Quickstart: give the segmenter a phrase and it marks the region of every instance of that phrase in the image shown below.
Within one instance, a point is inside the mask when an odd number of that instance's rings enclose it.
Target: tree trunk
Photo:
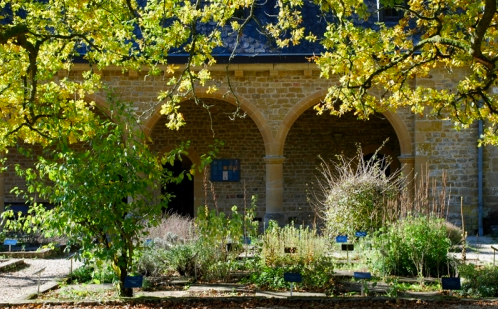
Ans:
[[[133,289],[131,288],[125,288],[124,285],[125,278],[127,277],[127,271],[126,267],[120,267],[119,289],[119,295],[122,297],[133,297]]]

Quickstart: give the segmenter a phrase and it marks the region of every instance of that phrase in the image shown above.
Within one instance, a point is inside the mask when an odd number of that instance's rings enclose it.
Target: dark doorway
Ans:
[[[180,184],[172,183],[166,185],[161,188],[162,194],[167,192],[175,196],[169,201],[167,210],[165,211],[179,214],[180,215],[194,217],[194,190],[193,175],[191,180],[185,176]],[[188,157],[182,156],[182,160],[176,160],[173,167],[169,164],[164,165],[165,168],[173,172],[173,176],[177,176],[184,171],[188,171],[192,168],[192,163]]]

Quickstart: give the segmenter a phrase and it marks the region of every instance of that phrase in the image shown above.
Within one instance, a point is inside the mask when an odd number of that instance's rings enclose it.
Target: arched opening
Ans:
[[[308,201],[308,194],[316,182],[317,170],[321,162],[319,155],[326,161],[333,160],[340,154],[351,158],[355,157],[358,151],[362,151],[363,155],[371,155],[380,147],[378,155],[389,156],[393,160],[389,173],[393,172],[400,167],[398,159],[401,153],[400,143],[395,130],[387,118],[381,114],[373,114],[368,121],[359,120],[353,113],[346,114],[341,117],[326,115],[317,115],[313,107],[308,107],[293,123],[289,130],[285,140],[284,151],[285,162],[283,167],[284,191],[283,209],[288,217],[296,218],[298,223],[313,224],[314,218],[313,210]]]
[[[150,136],[152,140],[151,148],[159,153],[170,150],[188,141],[190,146],[186,151],[191,162],[196,164],[193,197],[194,201],[193,212],[195,216],[198,207],[206,205],[211,208],[215,208],[221,212],[229,213],[234,205],[238,206],[239,211],[251,204],[251,195],[258,195],[258,215],[261,216],[265,209],[264,204],[266,191],[265,184],[265,163],[262,159],[265,155],[265,146],[262,134],[254,120],[250,117],[230,119],[229,117],[234,109],[233,105],[225,101],[214,99],[205,99],[205,104],[212,106],[208,111],[191,100],[182,102],[180,110],[188,123],[177,131],[168,129],[165,125],[167,116],[160,117],[152,129]],[[212,151],[217,140],[225,142],[223,146],[217,145],[218,150],[215,159],[240,162],[240,178],[236,180],[222,181],[218,179],[211,179],[210,166],[202,171],[198,170],[201,160],[201,156]]]
[[[162,186],[161,191],[162,195],[167,193],[172,195],[171,199],[168,203],[168,208],[164,211],[175,213],[184,216],[194,217],[194,180],[192,175],[192,178],[184,177],[182,181],[178,183],[170,183]],[[175,160],[173,167],[168,163],[163,166],[174,174],[172,175],[176,177],[183,173],[188,172],[192,167],[192,161],[187,157],[182,155],[181,160]]]

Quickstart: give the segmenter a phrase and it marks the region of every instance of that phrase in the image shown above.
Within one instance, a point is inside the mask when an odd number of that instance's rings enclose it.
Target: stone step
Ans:
[[[0,272],[8,270],[24,264],[25,263],[23,259],[11,259],[0,263]]]

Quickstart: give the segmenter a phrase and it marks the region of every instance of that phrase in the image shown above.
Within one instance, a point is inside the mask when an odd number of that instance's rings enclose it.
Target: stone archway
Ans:
[[[305,182],[304,177],[298,175],[300,172],[304,176],[309,172],[310,166],[307,171],[302,170],[303,164],[294,162],[299,150],[299,144],[286,155],[285,149],[289,133],[298,119],[324,98],[327,92],[325,89],[300,101],[289,110],[276,133],[272,155],[274,162],[272,168],[274,172],[272,176],[273,182],[278,184],[276,192],[281,196],[276,197],[272,205],[268,219],[277,219],[282,223],[286,223],[286,215],[294,217],[301,213],[311,217],[310,211],[303,210],[306,201]],[[412,140],[404,122],[398,115],[392,112],[385,112],[375,119],[382,127],[392,131],[388,134],[391,140],[395,140],[394,144],[390,145],[386,148],[397,149],[391,155],[400,162],[404,173],[412,172],[413,166]],[[303,136],[303,151],[312,151],[314,144],[306,144],[314,135],[327,134],[327,141],[321,142],[336,143],[349,132],[331,132],[325,133],[326,130],[310,130],[295,136]],[[384,140],[373,140],[363,139],[364,145],[382,144]],[[293,170],[293,174],[289,175],[289,165]],[[310,128],[315,124],[310,121]],[[316,161],[309,166],[316,165]],[[358,126],[352,125],[355,130]],[[375,127],[369,129],[375,131]]]
[[[275,138],[276,149],[275,154],[282,155],[287,135],[294,122],[298,119],[301,114],[311,107],[317,104],[324,99],[328,91],[327,90],[323,90],[312,95],[298,102],[287,114],[279,128]],[[381,113],[386,117],[394,129],[398,138],[400,145],[401,152],[400,157],[413,157],[413,142],[409,132],[405,124],[399,115],[391,111],[386,111]]]
[[[251,117],[229,119],[228,115],[233,109],[233,105],[223,100],[208,98],[206,103],[212,106],[209,113],[201,106],[196,105],[193,100],[187,100],[182,103],[181,111],[188,124],[177,131],[169,130],[165,125],[167,119],[166,115],[155,120],[155,124],[150,130],[149,136],[152,140],[151,147],[154,151],[163,152],[174,148],[182,143],[189,141],[190,145],[186,152],[191,161],[198,167],[201,162],[200,154],[207,154],[212,150],[211,145],[215,144],[217,139],[225,142],[224,146],[219,148],[217,159],[229,160],[237,160],[240,164],[240,181],[232,180],[210,179],[210,165],[206,170],[199,172],[196,167],[196,175],[194,175],[194,185],[195,207],[207,204],[207,205],[220,211],[229,212],[232,206],[236,205],[241,208],[250,204],[250,195],[259,194],[259,205],[264,203],[266,193],[265,186],[265,164],[262,159],[265,155],[265,141],[257,124]],[[191,155],[195,152],[195,158]]]
[[[207,88],[203,87],[196,88],[196,96],[201,99],[209,99],[222,101],[234,105],[240,104],[240,108],[246,113],[248,117],[252,119],[258,128],[263,139],[265,147],[266,153],[272,153],[272,147],[274,147],[274,138],[271,129],[262,113],[252,104],[240,96],[236,99],[232,96],[227,96],[228,90],[226,89],[219,89],[213,93],[207,93]],[[146,136],[149,137],[156,124],[163,115],[160,114],[161,106],[157,106],[152,116],[148,118],[143,126],[143,130]],[[184,102],[190,100],[188,98],[182,101]]]

